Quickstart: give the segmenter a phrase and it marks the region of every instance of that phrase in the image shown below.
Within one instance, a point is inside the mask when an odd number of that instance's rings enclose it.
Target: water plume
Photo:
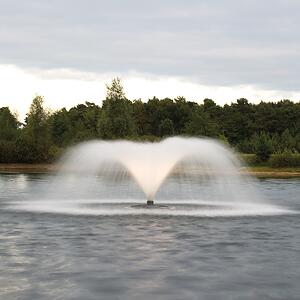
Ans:
[[[141,143],[126,141],[93,141],[81,144],[73,148],[64,156],[61,171],[62,174],[75,174],[83,178],[93,176],[101,176],[112,183],[115,183],[123,178],[132,177],[144,193],[145,197],[148,201],[153,201],[156,196],[158,191],[169,177],[176,176],[182,180],[187,178],[191,180],[195,179],[204,181],[211,186],[210,194],[219,194],[220,197],[234,199],[237,195],[239,199],[244,198],[255,197],[251,183],[246,189],[245,182],[249,181],[248,177],[240,174],[240,170],[243,165],[237,157],[231,150],[213,139],[172,137],[164,140],[158,143]],[[188,199],[189,188],[183,192]]]

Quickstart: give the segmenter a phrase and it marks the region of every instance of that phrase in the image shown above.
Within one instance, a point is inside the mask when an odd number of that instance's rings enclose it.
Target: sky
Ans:
[[[189,100],[201,102],[205,98],[212,98],[219,104],[230,103],[243,96],[253,103],[261,101],[276,101],[287,98],[299,102],[300,95],[300,0],[294,0],[154,0],[150,1],[136,0],[112,0],[108,1],[96,0],[0,0],[0,106],[8,106],[23,119],[34,96],[43,94],[46,106],[53,110],[89,101],[100,104],[105,96],[105,85],[117,76],[121,78],[128,98],[146,100],[155,96],[162,98],[184,96]]]

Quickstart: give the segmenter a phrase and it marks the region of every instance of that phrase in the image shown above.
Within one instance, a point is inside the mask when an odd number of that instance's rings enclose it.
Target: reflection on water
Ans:
[[[1,200],[0,205],[0,299],[156,299],[300,299],[300,229],[299,214],[261,215],[221,217],[208,217],[157,215],[80,215],[57,213],[42,213],[8,208],[10,202],[28,202],[34,198],[50,184],[51,175],[0,175]],[[300,210],[299,196],[300,188],[300,180],[264,180],[257,183],[258,187],[268,202],[275,206],[296,212]],[[95,182],[89,199],[96,201],[92,194],[97,194],[98,183]],[[97,203],[91,203],[89,209],[97,208]],[[79,198],[78,203],[82,206]]]

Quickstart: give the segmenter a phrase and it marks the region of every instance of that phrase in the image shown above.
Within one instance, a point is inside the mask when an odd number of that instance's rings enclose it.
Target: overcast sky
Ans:
[[[250,101],[290,98],[296,101],[300,100],[300,0],[184,0],[154,0],[150,1],[136,0],[112,0],[108,1],[96,0],[0,0],[0,106],[7,105],[23,114],[35,94],[43,94],[49,107],[55,108],[72,105],[85,100],[101,101],[105,93],[105,85],[114,75],[123,78],[125,89],[129,98],[148,98],[154,96],[185,96],[193,100],[200,101],[209,96],[221,104],[235,100],[235,97],[248,97]]]

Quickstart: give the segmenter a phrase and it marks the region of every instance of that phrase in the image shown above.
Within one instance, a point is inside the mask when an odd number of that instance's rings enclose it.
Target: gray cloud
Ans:
[[[113,0],[109,1],[91,0],[48,0],[0,0],[0,64],[14,64],[24,67],[47,69],[60,68],[70,68],[101,73],[108,72],[122,72],[135,71],[161,75],[186,77],[204,84],[221,85],[253,84],[272,89],[300,90],[300,14],[300,2],[296,0],[268,0],[264,1],[252,0],[190,0],[184,1],[176,0],[152,1],[130,0]]]

